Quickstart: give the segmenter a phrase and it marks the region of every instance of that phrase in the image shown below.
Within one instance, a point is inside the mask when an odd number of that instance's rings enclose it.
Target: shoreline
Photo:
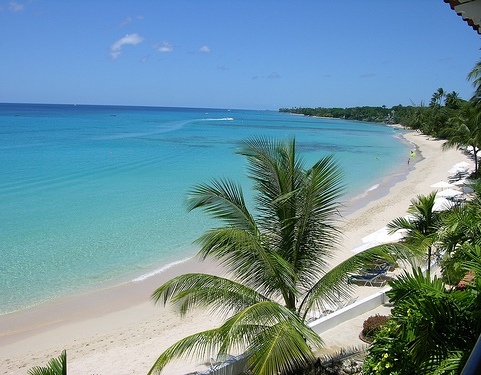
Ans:
[[[159,354],[178,339],[194,332],[217,326],[220,320],[207,312],[198,310],[182,319],[169,307],[154,306],[149,297],[161,283],[179,274],[190,272],[205,272],[222,274],[222,270],[210,261],[200,262],[194,257],[139,282],[128,281],[119,285],[60,299],[14,313],[0,316],[0,374],[25,374],[30,367],[46,364],[50,358],[58,356],[63,349],[67,349],[69,370],[75,373],[131,374],[147,372]],[[334,261],[340,261],[352,255],[352,249],[361,244],[362,237],[379,229],[396,217],[405,215],[411,199],[420,194],[426,195],[433,190],[430,185],[446,178],[448,169],[461,160],[471,161],[458,150],[441,151],[442,141],[430,139],[423,135],[411,132],[402,135],[407,142],[417,146],[419,159],[382,180],[377,188],[352,200],[343,215],[340,227],[345,234]],[[185,373],[206,367],[201,364],[184,362],[167,367],[165,373]],[[372,294],[379,289],[371,289]]]

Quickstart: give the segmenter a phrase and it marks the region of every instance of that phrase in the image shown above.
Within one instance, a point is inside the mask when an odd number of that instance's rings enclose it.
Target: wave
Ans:
[[[152,271],[137,277],[131,280],[133,282],[140,282],[144,281],[149,278],[153,277],[175,266],[186,262],[192,259],[192,257],[190,257],[177,261],[175,261],[155,270]]]
[[[380,184],[377,184],[373,185],[358,195],[353,198],[354,201],[361,200],[364,198],[366,198],[370,193],[374,191],[380,187]]]
[[[153,136],[160,134],[171,132],[182,129],[193,120],[185,120],[183,121],[178,121],[170,123],[165,123],[149,131],[139,132],[123,132],[111,135],[102,136],[98,137],[94,137],[93,140],[110,140],[132,138],[139,138]]]
[[[202,119],[202,121],[232,121],[235,119],[231,117],[226,117],[224,118],[210,118]]]

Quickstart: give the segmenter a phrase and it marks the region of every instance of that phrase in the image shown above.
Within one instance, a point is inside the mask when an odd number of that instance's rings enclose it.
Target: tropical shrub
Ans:
[[[379,332],[381,328],[385,325],[390,318],[390,316],[387,316],[376,314],[377,315],[371,316],[364,321],[363,326],[362,334],[363,338],[370,342],[372,341],[377,332]]]
[[[415,375],[416,371],[404,341],[396,339],[400,331],[400,326],[394,319],[389,319],[380,328],[374,337],[374,341],[368,350],[368,354],[364,362],[363,369],[365,375]]]
[[[392,317],[376,336],[370,348],[365,364],[366,374],[455,374],[459,373],[473,348],[481,332],[481,322],[479,318],[481,311],[479,282],[474,275],[474,281],[467,286],[466,290],[457,290],[449,288],[437,277],[431,278],[429,272],[425,275],[418,269],[411,274],[405,273],[391,283],[392,288],[387,294],[393,304]],[[473,275],[479,274],[481,267],[481,251],[479,247],[465,249],[468,259],[464,264],[465,269],[473,269]]]

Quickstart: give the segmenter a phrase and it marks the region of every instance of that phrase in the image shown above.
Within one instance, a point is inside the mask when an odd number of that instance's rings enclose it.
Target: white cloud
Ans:
[[[112,60],[114,60],[118,58],[122,53],[122,47],[125,45],[134,45],[134,46],[140,43],[145,39],[136,33],[133,34],[128,34],[111,45],[110,50],[110,55]]]
[[[132,17],[129,16],[127,17],[122,21],[121,20],[120,26],[123,27],[131,23],[132,21]]]
[[[142,20],[145,18],[141,15],[137,15],[139,16],[135,16],[134,18],[130,16],[128,16],[123,20],[120,22],[120,26],[123,27],[124,27],[130,24],[135,20]]]
[[[21,4],[15,1],[11,1],[9,4],[9,10],[12,12],[20,12],[24,10],[24,4]]]
[[[211,51],[209,47],[205,45],[200,47],[200,52],[205,53],[210,53]]]
[[[164,41],[161,45],[158,45],[154,46],[155,49],[160,52],[164,53],[168,53],[173,51],[174,47],[168,42]]]

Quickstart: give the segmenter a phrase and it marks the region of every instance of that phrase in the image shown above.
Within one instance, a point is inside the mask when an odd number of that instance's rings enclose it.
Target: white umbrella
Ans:
[[[458,186],[463,186],[467,184],[469,182],[465,179],[461,179],[461,180],[456,181],[452,183],[453,185]]]
[[[459,167],[454,167],[448,170],[448,174],[455,175],[459,173],[462,173],[467,172],[469,168]]]
[[[446,188],[450,188],[454,187],[454,185],[450,183],[444,181],[440,181],[436,183],[430,186],[430,187],[437,188],[442,188],[442,189]]]
[[[433,211],[438,212],[447,210],[453,206],[453,202],[452,202],[447,199],[443,197],[439,197],[441,198],[436,198],[433,207]]]
[[[449,198],[457,196],[463,194],[460,191],[452,189],[446,189],[442,191],[437,193],[436,192],[436,197],[442,197]]]
[[[365,244],[371,244],[371,246],[392,242],[398,241],[404,237],[405,230],[399,230],[391,234],[389,229],[387,227],[383,227],[375,232],[368,235],[362,238],[362,242]]]
[[[450,169],[449,168],[448,173],[453,174],[455,174],[461,172],[465,172],[470,168],[470,164],[467,162],[463,161],[456,164]]]
[[[461,162],[455,164],[453,167],[464,168],[468,169],[471,165],[470,163],[465,161],[461,161]]]

